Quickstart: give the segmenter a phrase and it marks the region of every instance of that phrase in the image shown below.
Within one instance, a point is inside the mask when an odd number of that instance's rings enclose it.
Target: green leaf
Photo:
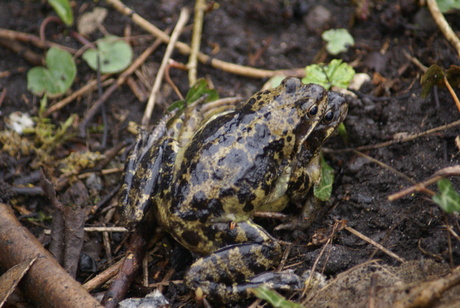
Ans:
[[[275,291],[271,290],[264,285],[260,285],[259,287],[255,288],[251,288],[250,291],[254,293],[258,298],[265,300],[270,303],[273,307],[278,308],[303,308],[303,306],[301,305],[287,300],[281,295]]]
[[[451,182],[447,179],[442,179],[437,182],[439,193],[432,197],[432,200],[436,203],[447,213],[460,212],[460,193],[456,192]]]
[[[428,69],[423,75],[420,82],[422,86],[422,91],[421,95],[423,98],[427,97],[433,87],[433,86],[437,85],[439,86],[444,85],[443,81],[445,74],[442,68],[435,64],[432,64]]]
[[[306,77],[302,79],[302,82],[306,84],[311,83],[317,84],[322,86],[326,89],[329,90],[332,86],[336,86],[342,88],[347,88],[355,73],[354,69],[346,63],[342,63],[342,60],[338,59],[333,59],[328,65],[320,64],[321,65],[315,64],[306,67]]]
[[[219,99],[219,95],[215,89],[209,89],[208,84],[206,80],[200,77],[195,83],[189,90],[184,100],[180,100],[173,103],[169,106],[167,110],[171,111],[177,108],[180,110],[184,109],[190,104],[201,98],[204,95],[208,95],[204,101],[205,102],[210,102]]]
[[[68,26],[71,26],[73,23],[73,13],[68,0],[48,0],[49,3],[53,8],[62,21]]]
[[[205,101],[208,102],[216,100],[219,98],[217,91],[214,89],[209,89],[208,84],[206,80],[200,77],[190,89],[187,94],[185,100],[188,104],[192,103],[197,100],[204,95],[208,95],[208,96]]]
[[[115,36],[108,36],[96,41],[97,49],[89,49],[83,53],[82,57],[93,70],[98,71],[98,56],[99,54],[100,68],[101,73],[117,73],[122,71],[130,65],[132,61],[133,53],[130,45],[123,40]]]
[[[167,109],[168,113],[176,109],[182,110],[185,109],[187,104],[186,104],[185,100],[180,100],[173,102]]]
[[[75,78],[77,70],[75,63],[70,53],[62,49],[55,47],[51,47],[47,53],[46,58],[46,64],[47,68],[41,67],[35,67],[28,71],[27,78],[28,90],[37,95],[45,93],[51,96],[59,95],[65,93],[71,86]]]
[[[439,8],[442,13],[451,13],[455,10],[456,10],[460,9],[460,0],[436,0],[437,3]]]
[[[280,85],[282,81],[287,77],[285,76],[275,76],[269,79],[271,80],[268,81],[270,85],[270,88],[275,88]]]
[[[329,200],[331,196],[332,192],[332,187],[334,180],[334,169],[328,165],[323,156],[321,156],[321,178],[319,184],[314,186],[314,196],[320,200],[323,201]]]
[[[347,30],[342,28],[343,29],[333,29],[326,31],[322,33],[322,39],[327,42],[326,48],[328,52],[332,55],[336,55],[342,52],[347,51],[350,46],[354,45],[354,39]]]

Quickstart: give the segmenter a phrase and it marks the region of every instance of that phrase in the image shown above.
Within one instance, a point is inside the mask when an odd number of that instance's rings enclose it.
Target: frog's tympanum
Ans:
[[[151,134],[141,134],[126,165],[124,182],[120,199],[124,219],[130,223],[140,221],[148,211],[155,216],[159,226],[170,234],[183,246],[201,257],[192,265],[185,278],[186,284],[198,294],[204,294],[209,299],[219,302],[228,302],[250,296],[248,288],[256,287],[263,283],[274,289],[292,289],[302,287],[299,278],[291,273],[265,273],[277,266],[281,257],[281,245],[260,226],[252,221],[254,211],[282,211],[289,203],[304,204],[311,186],[320,178],[318,153],[323,143],[346,116],[347,106],[345,97],[335,92],[327,92],[322,86],[311,84],[304,85],[296,78],[286,78],[277,88],[256,93],[246,103],[220,113],[206,120],[199,118],[199,106],[190,105],[181,115],[160,123]],[[304,218],[307,222],[315,216],[316,206],[306,205],[303,211]]]

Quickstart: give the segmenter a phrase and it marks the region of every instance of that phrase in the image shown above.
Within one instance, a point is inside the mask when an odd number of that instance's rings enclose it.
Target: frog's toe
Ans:
[[[271,289],[280,290],[297,290],[302,288],[303,284],[299,276],[295,274],[293,270],[287,270],[280,272],[268,272],[262,273],[250,279],[250,281],[248,284],[251,288],[255,288],[263,284],[264,285]]]
[[[230,285],[209,281],[202,281],[199,286],[195,289],[195,293],[198,300],[204,297],[212,302],[221,303],[230,303],[243,300],[254,296],[251,290],[252,289],[259,287],[263,285],[270,289],[281,291],[281,290],[290,291],[299,290],[303,288],[303,284],[299,276],[295,274],[290,270],[279,272],[280,273],[268,272],[255,276],[248,281],[244,283]]]

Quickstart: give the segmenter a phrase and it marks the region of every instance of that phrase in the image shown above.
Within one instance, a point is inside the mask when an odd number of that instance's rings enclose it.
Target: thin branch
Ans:
[[[373,245],[379,249],[386,254],[393,258],[402,263],[406,261],[405,260],[394,253],[390,251],[378,243],[366,236],[354,229],[346,225],[342,226],[348,231],[363,240]]]
[[[348,148],[336,150],[332,150],[330,149],[324,151],[330,153],[337,153],[355,151],[355,150],[359,151],[363,151],[382,148],[395,144],[405,143],[421,137],[436,133],[437,132],[449,129],[460,125],[460,120],[458,120],[448,124],[437,127],[423,132],[407,136],[407,137],[395,140],[391,140],[386,142],[370,145],[360,146],[353,148]]]
[[[183,28],[188,20],[189,16],[189,12],[187,8],[182,8],[178,21],[174,30],[172,34],[170,42],[168,45],[160,67],[159,69],[153,86],[151,92],[142,120],[142,126],[147,126],[151,118],[153,110],[155,104],[156,96],[162,82],[165,70],[168,64],[169,59],[174,49],[174,44],[177,40]]]
[[[77,51],[75,49],[47,41],[43,41],[37,36],[32,35],[27,33],[19,32],[11,30],[0,28],[0,38],[4,38],[16,41],[30,42],[40,48],[44,48],[57,47],[66,50],[71,53],[73,54]]]
[[[450,93],[456,104],[457,108],[459,111],[460,113],[460,102],[455,92],[449,82],[446,76],[444,76],[444,82]]]
[[[191,88],[196,81],[197,77],[197,56],[200,49],[201,36],[202,32],[204,13],[205,8],[206,10],[206,5],[204,0],[196,0],[194,11],[194,22],[192,38],[191,47],[191,51],[188,64],[187,65],[188,69],[189,85]]]
[[[361,152],[357,151],[352,151],[358,155],[363,157],[381,166],[382,167],[387,169],[410,182],[411,183],[416,185],[418,183],[417,182],[403,173],[392,167],[380,161]],[[426,188],[422,188],[421,190],[431,195],[435,195],[435,192],[432,191]]]
[[[66,106],[78,97],[88,92],[90,92],[94,90],[97,86],[97,80],[91,80],[82,87],[65,98],[53,105],[44,112],[43,117],[47,117],[54,112],[55,112],[61,109]],[[104,87],[113,83],[115,79],[110,79],[106,80],[106,79],[111,76],[109,74],[101,76],[101,81],[106,81],[102,84]]]
[[[435,183],[443,178],[450,176],[456,176],[460,175],[460,164],[455,166],[447,167],[437,171],[432,177],[425,181],[421,183],[417,183],[413,186],[407,188],[391,195],[387,197],[389,201],[393,201],[400,198],[412,193],[416,191],[426,191],[426,187],[431,185]]]
[[[144,63],[147,58],[162,42],[158,39],[149,47],[132,63],[130,67],[123,72],[118,78],[116,82],[108,89],[106,91],[93,105],[87,112],[84,119],[80,124],[80,133],[83,137],[86,134],[85,129],[88,123],[92,117],[94,117],[100,107],[110,96],[118,87],[124,83],[128,76],[129,76],[138,68]]]
[[[304,68],[300,68],[281,70],[266,70],[230,63],[213,58],[203,53],[199,52],[197,56],[199,61],[205,64],[211,65],[214,68],[238,75],[255,78],[267,78],[279,75],[301,77],[305,75],[305,71]],[[151,34],[161,39],[164,43],[169,43],[170,37],[159,29],[129,8],[124,5],[120,0],[105,0],[121,13],[131,17],[134,23],[135,23]],[[175,47],[183,54],[190,54],[191,48],[185,43],[179,41],[175,43]]]
[[[444,17],[437,4],[436,0],[427,0],[427,4],[430,11],[436,23],[446,38],[453,46],[457,51],[460,57],[460,41]]]

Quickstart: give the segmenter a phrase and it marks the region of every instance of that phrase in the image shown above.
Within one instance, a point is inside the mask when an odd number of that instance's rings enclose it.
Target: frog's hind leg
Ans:
[[[280,290],[290,290],[302,288],[298,275],[288,272],[275,273],[266,271],[273,269],[271,268],[278,263],[281,257],[281,250],[280,245],[276,242],[265,242],[263,243],[247,243],[230,245],[225,247],[206,257],[199,259],[192,265],[185,278],[186,284],[195,291],[197,297],[204,295],[213,302],[226,303],[238,301],[252,296],[249,289],[258,287],[263,284],[270,288]]]

